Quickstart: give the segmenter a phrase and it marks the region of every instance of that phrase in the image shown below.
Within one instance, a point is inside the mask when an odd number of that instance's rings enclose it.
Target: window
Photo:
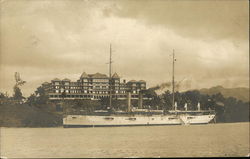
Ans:
[[[125,120],[130,120],[135,121],[137,119],[135,118],[134,118],[130,117],[132,118],[128,118]]]
[[[108,120],[114,120],[114,118],[112,117],[106,117],[103,119]]]
[[[170,120],[174,120],[179,118],[172,117],[167,118]]]

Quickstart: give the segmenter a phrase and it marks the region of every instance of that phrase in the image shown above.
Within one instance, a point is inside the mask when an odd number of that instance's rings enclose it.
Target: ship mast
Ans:
[[[174,67],[175,57],[175,53],[173,49],[173,65],[172,70],[173,68],[172,73],[172,95],[173,93],[172,102],[172,106],[174,111],[175,103],[175,97],[174,96],[175,90],[174,86],[175,88],[174,74]]]
[[[110,52],[109,67],[109,98],[110,96],[109,101],[109,106],[111,110],[112,104],[112,87],[111,89],[112,85],[112,73],[111,75],[112,67],[111,68],[112,60],[112,47],[110,43]]]

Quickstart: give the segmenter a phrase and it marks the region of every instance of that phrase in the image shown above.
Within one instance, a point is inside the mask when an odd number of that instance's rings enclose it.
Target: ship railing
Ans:
[[[166,112],[168,113],[166,114],[201,114],[206,115],[211,114],[215,114],[215,110],[187,110],[189,111],[183,110],[170,110]]]

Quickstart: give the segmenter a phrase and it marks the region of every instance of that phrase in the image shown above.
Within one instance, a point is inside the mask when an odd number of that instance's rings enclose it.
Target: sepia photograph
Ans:
[[[12,158],[163,158],[234,157],[250,157],[250,126],[249,117],[250,111],[249,88],[249,0],[244,0],[0,0],[0,157],[5,159]]]

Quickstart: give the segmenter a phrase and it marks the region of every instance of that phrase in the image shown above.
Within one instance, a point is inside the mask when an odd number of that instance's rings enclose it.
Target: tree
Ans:
[[[25,81],[24,81],[20,78],[20,74],[17,72],[15,72],[15,79],[16,83],[13,89],[14,89],[14,93],[13,98],[14,100],[21,101],[23,99],[25,98],[22,96],[21,88],[20,90],[19,86],[21,86],[27,82]]]
[[[1,92],[0,93],[0,99],[4,99],[9,97],[5,94]]]
[[[225,100],[224,96],[220,93],[216,93],[218,94],[214,94],[212,95],[212,99],[213,99],[218,102],[224,102]]]
[[[5,95],[2,93],[0,93],[0,98],[5,98]]]
[[[35,92],[36,98],[35,102],[36,100],[36,104],[41,104],[39,105],[43,104],[47,104],[49,100],[49,98],[47,94],[46,93],[45,89],[41,86],[40,87],[39,86]]]
[[[22,94],[21,89],[17,86],[15,84],[14,89],[14,95],[13,96],[14,100],[20,100],[24,99],[23,95]]]
[[[162,95],[162,102],[163,104],[165,109],[170,110],[172,109],[172,96],[169,90],[165,91]]]
[[[5,94],[1,92],[0,93],[0,104],[4,104],[8,103],[9,98],[7,92]]]
[[[195,91],[190,91],[184,92],[183,96],[184,95],[188,105],[188,108],[192,110],[196,110],[197,108],[198,101],[199,103],[201,99],[201,95],[199,91],[193,90]]]
[[[36,95],[34,94],[32,94],[28,97],[27,102],[30,106],[37,104],[36,103]]]
[[[141,92],[143,93],[145,97],[150,98],[156,97],[157,95],[155,91],[153,90],[155,89],[149,89],[151,88],[148,89]]]
[[[155,108],[158,106],[162,106],[161,103],[161,99],[156,93],[154,89],[148,89],[141,92],[145,95],[143,96],[147,98],[150,99],[143,102],[145,107],[146,106],[148,105],[152,107],[151,108],[157,109]]]

